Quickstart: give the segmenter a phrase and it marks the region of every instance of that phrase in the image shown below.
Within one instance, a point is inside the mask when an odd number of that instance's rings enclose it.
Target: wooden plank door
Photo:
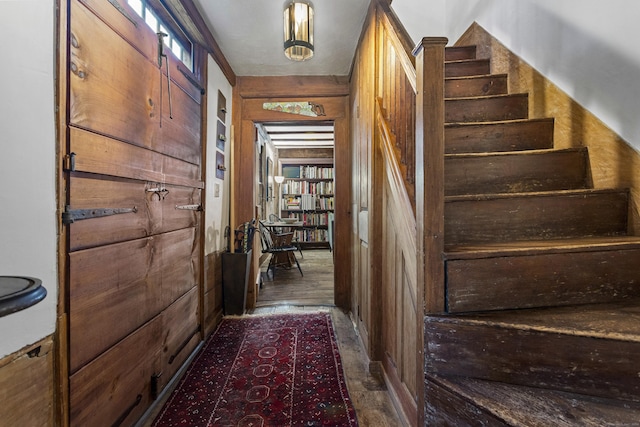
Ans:
[[[122,0],[119,9],[111,2],[96,0],[69,0],[66,67],[68,73],[65,159],[63,171],[67,209],[63,216],[68,278],[64,291],[68,344],[69,424],[74,425],[132,425],[144,412],[201,340],[199,308],[200,304],[202,198],[201,93],[186,77],[189,73],[168,50],[171,81],[171,101],[168,93],[166,63],[159,69],[157,36]]]

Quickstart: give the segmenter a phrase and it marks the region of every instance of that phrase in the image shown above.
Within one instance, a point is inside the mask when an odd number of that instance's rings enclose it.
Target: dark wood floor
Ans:
[[[334,278],[333,253],[327,249],[312,249],[303,251],[303,257],[296,251],[296,256],[302,270],[303,277],[295,265],[290,269],[277,268],[273,278],[270,270],[268,276],[266,272],[269,261],[268,257],[261,265],[263,284],[259,292],[256,307],[263,307],[273,305],[292,305],[296,306],[313,305],[317,306],[334,305]]]

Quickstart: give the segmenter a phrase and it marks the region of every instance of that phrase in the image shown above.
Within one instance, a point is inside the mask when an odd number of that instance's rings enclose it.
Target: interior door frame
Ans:
[[[334,281],[334,300],[337,307],[349,311],[351,306],[351,262],[350,239],[351,209],[350,205],[351,195],[349,99],[349,90],[348,77],[324,76],[285,76],[281,77],[238,77],[233,97],[232,176],[233,188],[231,196],[232,210],[230,221],[233,229],[239,224],[255,217],[256,186],[253,179],[256,175],[255,164],[255,123],[333,121],[335,142],[334,149],[335,196]],[[312,117],[262,109],[263,102],[283,102],[291,101],[306,102],[322,105],[325,116]],[[256,277],[258,265],[253,264],[251,277]]]

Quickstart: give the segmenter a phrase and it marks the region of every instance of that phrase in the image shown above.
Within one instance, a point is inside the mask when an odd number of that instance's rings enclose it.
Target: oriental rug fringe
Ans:
[[[254,427],[319,426],[358,426],[357,418],[345,384],[342,365],[330,313],[314,313],[310,314],[289,314],[254,317],[225,318],[207,341],[154,421],[153,426],[250,426]]]

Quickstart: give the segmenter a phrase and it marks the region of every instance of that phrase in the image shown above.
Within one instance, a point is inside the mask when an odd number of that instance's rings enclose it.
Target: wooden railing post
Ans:
[[[443,254],[444,248],[444,55],[447,38],[440,37],[422,38],[413,52],[416,58],[416,76],[417,84],[416,107],[416,208],[418,273],[417,277],[418,291],[418,301],[422,302],[423,314],[445,312],[445,282]]]

